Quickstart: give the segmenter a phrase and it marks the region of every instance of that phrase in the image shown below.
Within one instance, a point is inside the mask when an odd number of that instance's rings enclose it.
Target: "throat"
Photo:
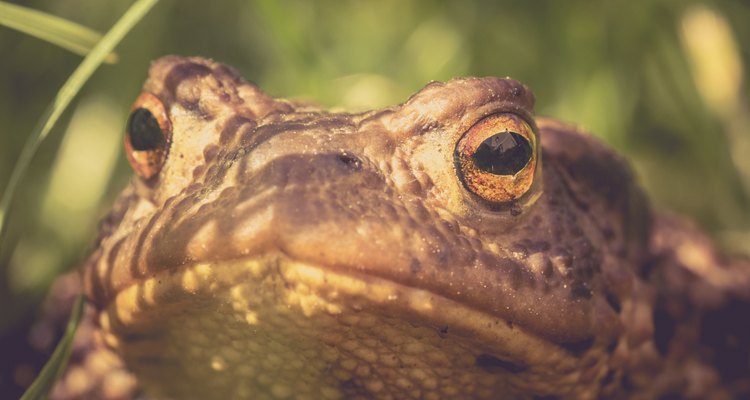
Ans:
[[[105,330],[105,340],[124,356],[127,366],[137,375],[147,395],[178,398],[301,398],[341,399],[362,396],[369,398],[497,398],[497,394],[528,393],[530,385],[542,375],[556,374],[555,370],[512,359],[513,350],[529,353],[521,339],[532,340],[521,332],[503,332],[510,325],[487,319],[484,323],[494,329],[486,331],[494,335],[505,335],[507,339],[488,338],[487,334],[460,322],[473,319],[470,310],[458,309],[433,294],[405,288],[391,282],[347,276],[309,265],[277,257],[195,265],[181,272],[155,277],[122,291],[99,319]],[[555,389],[577,392],[584,388],[570,383],[570,377],[562,374]],[[515,343],[516,349],[498,350],[498,339],[505,346]],[[444,323],[436,327],[434,316],[444,314]],[[542,349],[550,344],[540,341],[535,346]],[[539,387],[541,394],[552,387]],[[513,333],[519,341],[512,343]]]

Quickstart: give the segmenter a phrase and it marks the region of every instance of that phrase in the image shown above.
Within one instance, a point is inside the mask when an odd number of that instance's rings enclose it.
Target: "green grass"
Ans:
[[[121,17],[101,39],[96,33],[65,20],[5,3],[0,3],[0,23],[52,42],[77,53],[89,52],[63,85],[40,119],[35,129],[28,137],[25,145],[15,165],[0,202],[0,244],[4,237],[6,216],[9,215],[17,185],[21,182],[36,151],[65,110],[94,72],[108,58],[113,61],[112,51],[125,36],[159,0],[137,0]],[[74,306],[64,335],[54,352],[38,376],[21,398],[23,400],[44,399],[65,368],[70,354],[74,337],[82,315],[83,305],[83,296],[79,295]]]
[[[83,314],[83,307],[84,303],[83,296],[79,295],[76,300],[67,326],[63,337],[58,344],[50,358],[34,381],[23,395],[20,400],[32,400],[45,399],[53,386],[57,378],[61,375],[65,368],[72,349],[74,336]]]
[[[0,24],[54,44],[85,57],[101,39],[101,34],[91,29],[68,20],[36,10],[9,3],[0,1]],[[110,53],[105,58],[106,63],[113,63],[117,61],[116,53]]]
[[[36,151],[64,111],[86,82],[122,39],[143,17],[159,0],[138,0],[133,5],[112,27],[92,49],[60,89],[40,120],[37,126],[28,138],[11,174],[9,181],[0,200],[0,242],[4,236],[6,218],[9,213],[17,186],[21,181]]]

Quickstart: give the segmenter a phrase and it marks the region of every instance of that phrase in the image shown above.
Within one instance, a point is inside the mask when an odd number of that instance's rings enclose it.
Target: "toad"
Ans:
[[[626,162],[594,138],[571,125],[533,115],[533,92],[515,80],[489,77],[430,83],[400,106],[360,113],[330,112],[314,106],[268,96],[229,67],[206,59],[170,56],[155,61],[126,125],[125,151],[136,174],[102,223],[95,249],[82,268],[82,288],[90,303],[70,367],[52,393],[52,397],[143,398],[359,399],[471,399],[732,398],[750,395],[750,261],[722,256],[700,231],[680,218],[652,213]]]

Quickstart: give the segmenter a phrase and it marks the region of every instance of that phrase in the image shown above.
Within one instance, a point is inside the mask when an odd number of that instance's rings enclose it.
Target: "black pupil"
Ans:
[[[152,150],[166,146],[165,139],[158,122],[151,112],[144,108],[139,108],[131,113],[127,125],[127,131],[130,136],[130,142],[133,149],[139,151]]]
[[[520,171],[528,162],[531,159],[532,153],[531,145],[527,139],[519,134],[514,132],[501,132],[493,135],[486,139],[481,143],[472,157],[477,167],[482,170],[497,175],[513,175]]]

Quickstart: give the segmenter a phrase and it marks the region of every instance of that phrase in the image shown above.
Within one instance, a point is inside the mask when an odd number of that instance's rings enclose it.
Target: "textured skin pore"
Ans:
[[[533,94],[513,79],[472,78],[428,85],[401,106],[358,114],[333,113],[269,97],[226,66],[201,59],[166,57],[154,62],[144,89],[164,102],[173,128],[172,146],[162,171],[152,180],[133,179],[103,223],[97,246],[83,270],[84,291],[94,304],[97,354],[106,354],[103,369],[115,372],[115,384],[69,372],[55,390],[56,396],[204,398],[426,398],[649,398],[664,395],[732,397],[750,393],[747,371],[750,347],[737,326],[720,330],[716,344],[705,341],[703,312],[730,309],[738,315],[749,311],[750,268],[745,260],[720,260],[703,236],[676,220],[653,217],[625,162],[589,136],[559,122],[533,117]],[[485,116],[505,112],[523,117],[539,134],[541,164],[530,193],[505,208],[489,205],[466,191],[454,169],[453,150],[464,132]],[[741,357],[722,362],[717,342]]]

